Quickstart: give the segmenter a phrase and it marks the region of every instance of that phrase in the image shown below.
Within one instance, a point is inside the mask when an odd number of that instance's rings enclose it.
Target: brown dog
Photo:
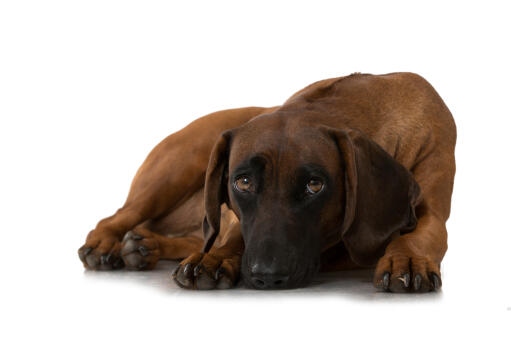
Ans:
[[[359,74],[316,82],[295,94],[281,106],[270,108],[253,107],[222,111],[205,116],[162,141],[149,155],[134,178],[126,203],[114,215],[99,222],[78,252],[86,268],[104,270],[125,267],[136,270],[152,269],[159,259],[184,259],[172,276],[183,288],[206,289],[232,287],[241,275],[248,286],[261,289],[298,287],[306,284],[318,270],[338,270],[376,264],[374,283],[378,288],[395,292],[422,292],[440,288],[440,264],[447,248],[446,221],[449,217],[455,167],[454,151],[456,138],[456,127],[449,110],[434,89],[420,76],[409,73],[397,73],[378,76]],[[199,237],[202,225],[205,241]]]

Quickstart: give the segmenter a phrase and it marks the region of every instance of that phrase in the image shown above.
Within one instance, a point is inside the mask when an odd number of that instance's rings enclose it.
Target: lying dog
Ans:
[[[445,223],[449,216],[455,169],[456,127],[448,108],[429,83],[411,72],[384,75],[356,74],[317,82],[296,93],[281,106],[269,108],[252,107],[221,111],[203,117],[163,140],[149,155],[135,176],[126,203],[112,216],[100,221],[79,250],[79,257],[87,269],[108,270],[124,267],[134,270],[151,270],[159,259],[183,259],[172,276],[181,287],[192,289],[230,288],[242,277],[247,286],[259,289],[304,287],[319,270],[342,270],[376,265],[374,283],[377,288],[394,292],[424,292],[441,287],[440,264],[448,246]]]

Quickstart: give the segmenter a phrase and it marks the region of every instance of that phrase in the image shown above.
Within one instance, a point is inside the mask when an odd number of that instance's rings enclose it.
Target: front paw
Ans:
[[[128,270],[148,270],[153,269],[160,258],[160,251],[158,242],[153,236],[152,232],[143,228],[135,228],[135,229],[126,233],[122,241],[121,254],[123,260]]]
[[[194,253],[179,264],[172,274],[174,280],[181,288],[202,290],[217,289],[226,289],[234,287],[239,280],[240,266],[240,256],[234,256],[230,258],[223,259],[210,254]]]
[[[430,257],[415,255],[409,252],[397,252],[384,255],[379,261],[376,268],[373,283],[376,287],[385,291],[396,292],[426,292],[438,290],[442,286],[439,267]]]
[[[86,242],[78,251],[79,257],[85,268],[92,270],[110,270],[122,268],[124,264],[121,258],[120,253],[121,246],[120,242],[116,236],[112,234],[103,232],[98,232],[97,230],[93,230],[88,234]]]

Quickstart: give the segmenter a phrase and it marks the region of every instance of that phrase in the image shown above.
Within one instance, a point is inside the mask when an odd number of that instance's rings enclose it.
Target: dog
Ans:
[[[306,286],[318,271],[335,271],[358,268],[375,268],[373,284],[380,290],[395,292],[427,292],[441,288],[440,264],[447,249],[446,222],[449,216],[455,171],[456,126],[450,111],[432,86],[416,73],[396,73],[379,75],[357,74],[319,81],[297,92],[282,105],[268,108],[254,107],[219,111],[200,118],[166,138],[152,150],[134,177],[126,203],[115,214],[100,221],[88,235],[78,254],[86,269],[109,270],[125,267],[130,270],[150,270],[161,259],[182,260],[172,275],[177,285],[189,289],[224,289],[234,287],[241,277],[247,287],[258,289],[280,289]]]

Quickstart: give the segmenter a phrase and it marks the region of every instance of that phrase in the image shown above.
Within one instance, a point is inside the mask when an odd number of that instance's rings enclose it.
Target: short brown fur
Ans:
[[[165,139],[153,149],[136,174],[125,204],[112,216],[104,219],[88,234],[85,245],[80,248],[79,255],[86,268],[107,270],[125,266],[131,269],[152,269],[159,259],[184,259],[174,276],[179,285],[188,288],[204,289],[233,287],[239,277],[244,245],[237,216],[227,205],[222,206],[220,234],[209,253],[201,253],[203,242],[200,228],[205,224],[204,185],[211,153],[222,132],[242,127],[249,121],[252,129],[243,142],[249,145],[265,143],[261,137],[274,122],[292,117],[286,126],[290,134],[304,126],[317,124],[336,130],[361,132],[410,172],[420,188],[421,195],[416,200],[415,214],[417,218],[416,228],[411,232],[396,236],[386,247],[385,252],[375,266],[374,285],[394,292],[409,291],[428,291],[440,287],[440,264],[447,249],[447,233],[445,224],[449,216],[455,169],[454,151],[456,140],[456,127],[449,110],[431,85],[420,76],[410,73],[395,73],[384,75],[372,75],[358,74],[316,82],[291,96],[283,105],[269,108],[252,107],[221,111],[203,117]],[[339,270],[357,267],[344,244],[340,243],[322,253],[322,270]]]

